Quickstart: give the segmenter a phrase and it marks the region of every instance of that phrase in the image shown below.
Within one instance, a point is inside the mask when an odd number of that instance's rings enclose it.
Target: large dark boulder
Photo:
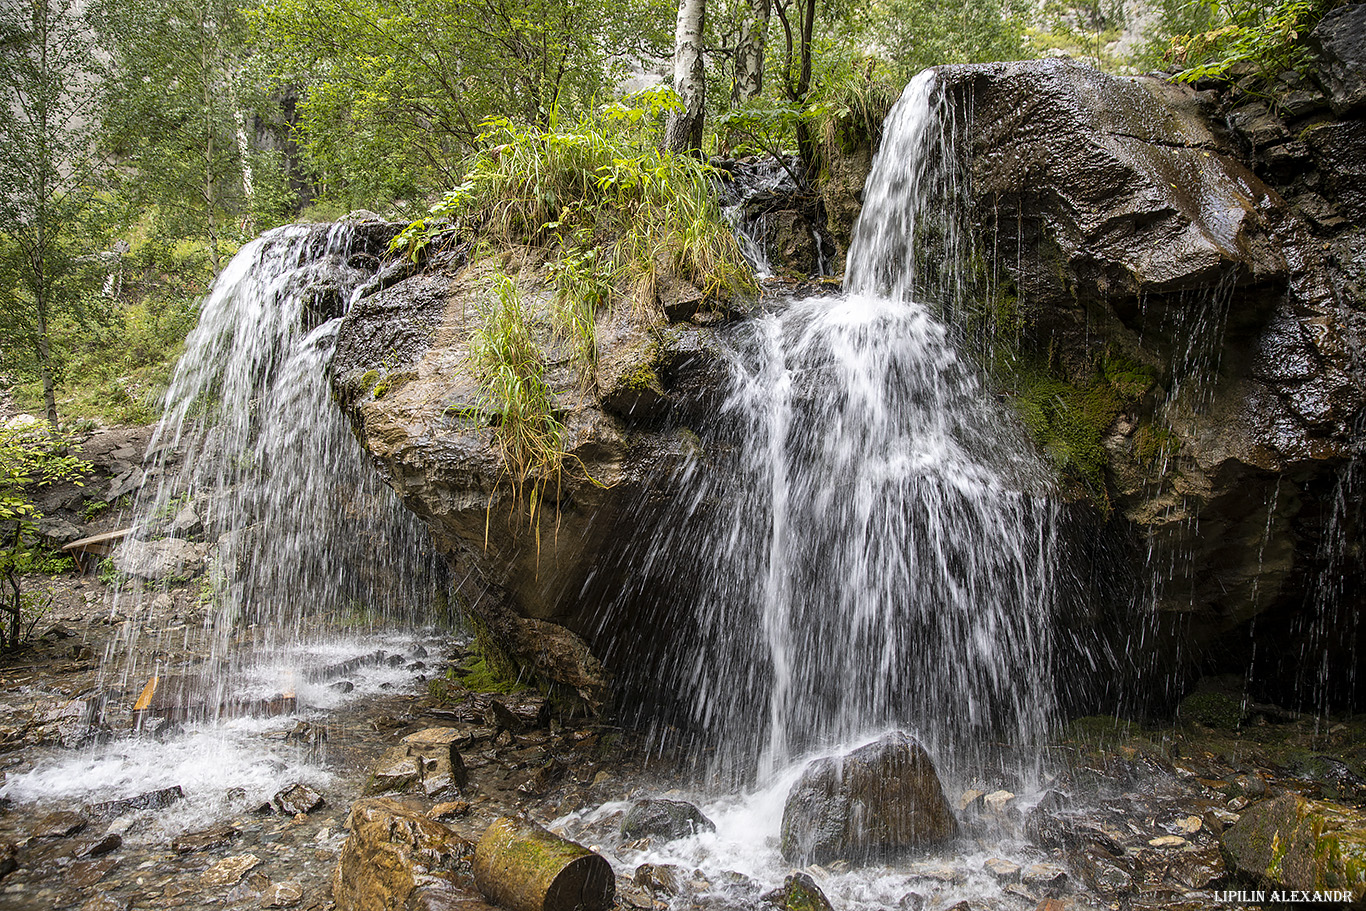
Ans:
[[[1349,892],[1354,907],[1366,899],[1366,815],[1335,804],[1311,800],[1289,793],[1249,806],[1234,825],[1221,835],[1221,845],[1232,866],[1242,875],[1266,887],[1307,892],[1331,890]]]
[[[817,760],[807,768],[788,796],[783,815],[781,849],[785,859],[795,864],[826,863],[839,859],[862,864],[953,839],[959,829],[929,755],[920,744],[902,732],[893,732],[844,756]]]
[[[1366,4],[1359,3],[1343,6],[1329,11],[1311,33],[1308,40],[1309,46],[1317,52],[1316,67],[1319,78],[1329,92],[1334,111],[1343,114],[1366,107]]]
[[[669,324],[627,306],[597,316],[597,361],[586,375],[572,343],[552,328],[555,287],[546,268],[533,260],[467,264],[460,250],[434,255],[421,270],[404,269],[364,289],[339,327],[334,365],[334,388],[351,416],[360,439],[405,504],[424,521],[452,569],[461,605],[506,657],[544,681],[565,687],[597,710],[608,702],[610,674],[602,663],[600,642],[613,640],[615,630],[604,626],[601,603],[620,587],[610,554],[638,535],[645,521],[639,505],[656,494],[667,499],[670,480],[688,450],[688,439],[672,421],[688,420],[687,402],[703,398],[714,381],[717,358],[707,345],[706,313],[677,304],[691,293],[677,281],[661,282],[659,312],[679,312],[680,320]],[[560,469],[519,483],[497,443],[498,412],[483,395],[474,372],[470,344],[492,299],[495,276],[505,271],[515,279],[536,341],[544,352],[553,413],[562,426]]]
[[[969,211],[1015,332],[1001,333],[1026,378],[1046,374],[1072,385],[1079,403],[1092,391],[1113,403],[1094,428],[1102,515],[1082,523],[1075,550],[1106,584],[1082,596],[1079,619],[1099,634],[1112,621],[1120,654],[1154,680],[1190,662],[1232,673],[1252,661],[1252,638],[1243,633],[1258,616],[1282,618],[1258,631],[1286,630],[1314,598],[1328,534],[1354,535],[1351,518],[1324,512],[1361,446],[1366,381],[1359,353],[1366,342],[1366,312],[1361,293],[1366,237],[1360,227],[1361,121],[1334,121],[1325,107],[1285,120],[1284,108],[1236,97],[1233,101],[1156,79],[1114,77],[1067,60],[943,67],[936,72],[962,123],[962,159],[969,176]],[[1128,643],[1135,610],[1158,631],[1138,654]],[[1110,382],[1114,372],[1136,379],[1127,390]],[[1071,427],[1049,427],[1065,449]],[[1094,654],[1094,635],[1078,647]]]

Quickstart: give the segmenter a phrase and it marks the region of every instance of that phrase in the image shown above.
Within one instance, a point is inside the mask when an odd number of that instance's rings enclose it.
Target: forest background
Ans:
[[[476,164],[521,136],[611,136],[613,154],[665,145],[685,154],[799,154],[811,180],[841,144],[876,141],[881,121],[912,74],[929,65],[1068,54],[1117,73],[1161,70],[1190,79],[1234,78],[1269,64],[1294,66],[1298,43],[1334,0],[981,0],[953,5],[932,0],[227,0],[0,0],[0,386],[17,407],[59,424],[138,423],[154,420],[177,354],[212,278],[238,248],[265,229],[295,221],[326,221],[361,208],[396,221],[428,220],[459,205]]]

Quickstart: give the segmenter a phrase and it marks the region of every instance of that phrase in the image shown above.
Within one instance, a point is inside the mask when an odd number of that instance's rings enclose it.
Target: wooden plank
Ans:
[[[136,530],[136,526],[121,529],[83,538],[64,545],[61,550],[65,552],[89,552],[104,555],[108,554],[114,546]]]

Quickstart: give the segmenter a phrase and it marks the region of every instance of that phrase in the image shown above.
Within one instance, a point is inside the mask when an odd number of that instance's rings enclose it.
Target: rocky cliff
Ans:
[[[339,333],[333,385],[352,415],[360,437],[406,504],[428,523],[437,546],[453,566],[461,605],[495,648],[544,680],[571,687],[592,706],[603,707],[609,695],[609,676],[583,637],[611,638],[601,613],[612,592],[612,579],[602,568],[603,553],[641,533],[641,506],[666,487],[689,444],[687,403],[701,400],[715,366],[708,349],[709,326],[727,319],[711,307],[701,309],[697,289],[664,282],[657,311],[623,309],[598,319],[598,359],[588,376],[550,322],[554,291],[545,266],[533,251],[522,250],[470,264],[460,250],[438,254],[420,271],[400,266],[351,309]],[[564,429],[562,469],[535,482],[517,484],[494,440],[499,417],[481,397],[470,354],[470,341],[492,298],[494,274],[512,276],[528,308],[535,341],[546,353],[546,384],[553,392],[553,410]]]
[[[1005,394],[1015,397],[1040,442],[1065,467],[1086,469],[1088,451],[1095,454],[1090,499],[1100,504],[1092,529],[1075,541],[1086,638],[1110,626],[1114,663],[1180,685],[1184,673],[1249,671],[1253,686],[1269,697],[1325,698],[1324,687],[1294,670],[1308,658],[1339,683],[1348,680],[1359,629],[1336,605],[1361,579],[1354,468],[1363,446],[1366,234],[1356,176],[1366,162],[1366,130],[1358,101],[1341,103],[1324,61],[1321,85],[1291,73],[1271,103],[1239,91],[1198,91],[1152,78],[1116,79],[1065,61],[946,68],[941,75],[964,117],[962,154],[968,172],[973,222],[997,283],[989,340]],[[1042,399],[1060,390],[1065,406],[1050,410]]]
[[[964,315],[963,335],[978,341],[1002,388],[1071,483],[1076,658],[1109,648],[1084,699],[1092,704],[1132,671],[1177,683],[1203,672],[1252,669],[1259,686],[1298,682],[1304,650],[1354,650],[1359,633],[1344,605],[1361,579],[1356,479],[1366,388],[1360,356],[1366,326],[1362,108],[1348,49],[1325,30],[1320,77],[1294,76],[1274,105],[1240,92],[1199,91],[1150,78],[1120,79],[1065,61],[946,67],[939,74],[958,114],[971,217],[989,276],[983,313]],[[467,349],[495,270],[512,275],[535,313],[546,314],[554,298],[545,267],[523,251],[472,264],[451,249],[418,270],[396,268],[353,307],[340,332],[334,382],[362,440],[453,565],[466,608],[512,658],[602,706],[610,695],[612,668],[640,660],[640,649],[620,649],[622,614],[605,617],[627,551],[644,560],[646,515],[678,494],[673,479],[695,441],[688,428],[717,403],[720,368],[711,340],[730,318],[699,307],[695,288],[661,288],[661,318],[615,312],[598,327],[599,363],[586,378],[546,319],[535,319],[567,456],[534,515],[492,442],[497,418],[482,406]],[[668,620],[640,621],[662,643]]]

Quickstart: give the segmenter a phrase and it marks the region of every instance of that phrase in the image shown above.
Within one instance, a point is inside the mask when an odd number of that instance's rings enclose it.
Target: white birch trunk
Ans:
[[[703,134],[705,101],[705,79],[703,37],[705,21],[705,0],[680,0],[676,31],[674,66],[674,87],[682,102],[684,110],[672,113],[665,127],[663,142],[664,148],[676,151],[686,151],[700,148]]]
[[[736,54],[736,72],[734,100],[740,102],[760,97],[763,86],[763,75],[766,40],[771,10],[771,0],[748,0],[749,13],[739,35]]]

